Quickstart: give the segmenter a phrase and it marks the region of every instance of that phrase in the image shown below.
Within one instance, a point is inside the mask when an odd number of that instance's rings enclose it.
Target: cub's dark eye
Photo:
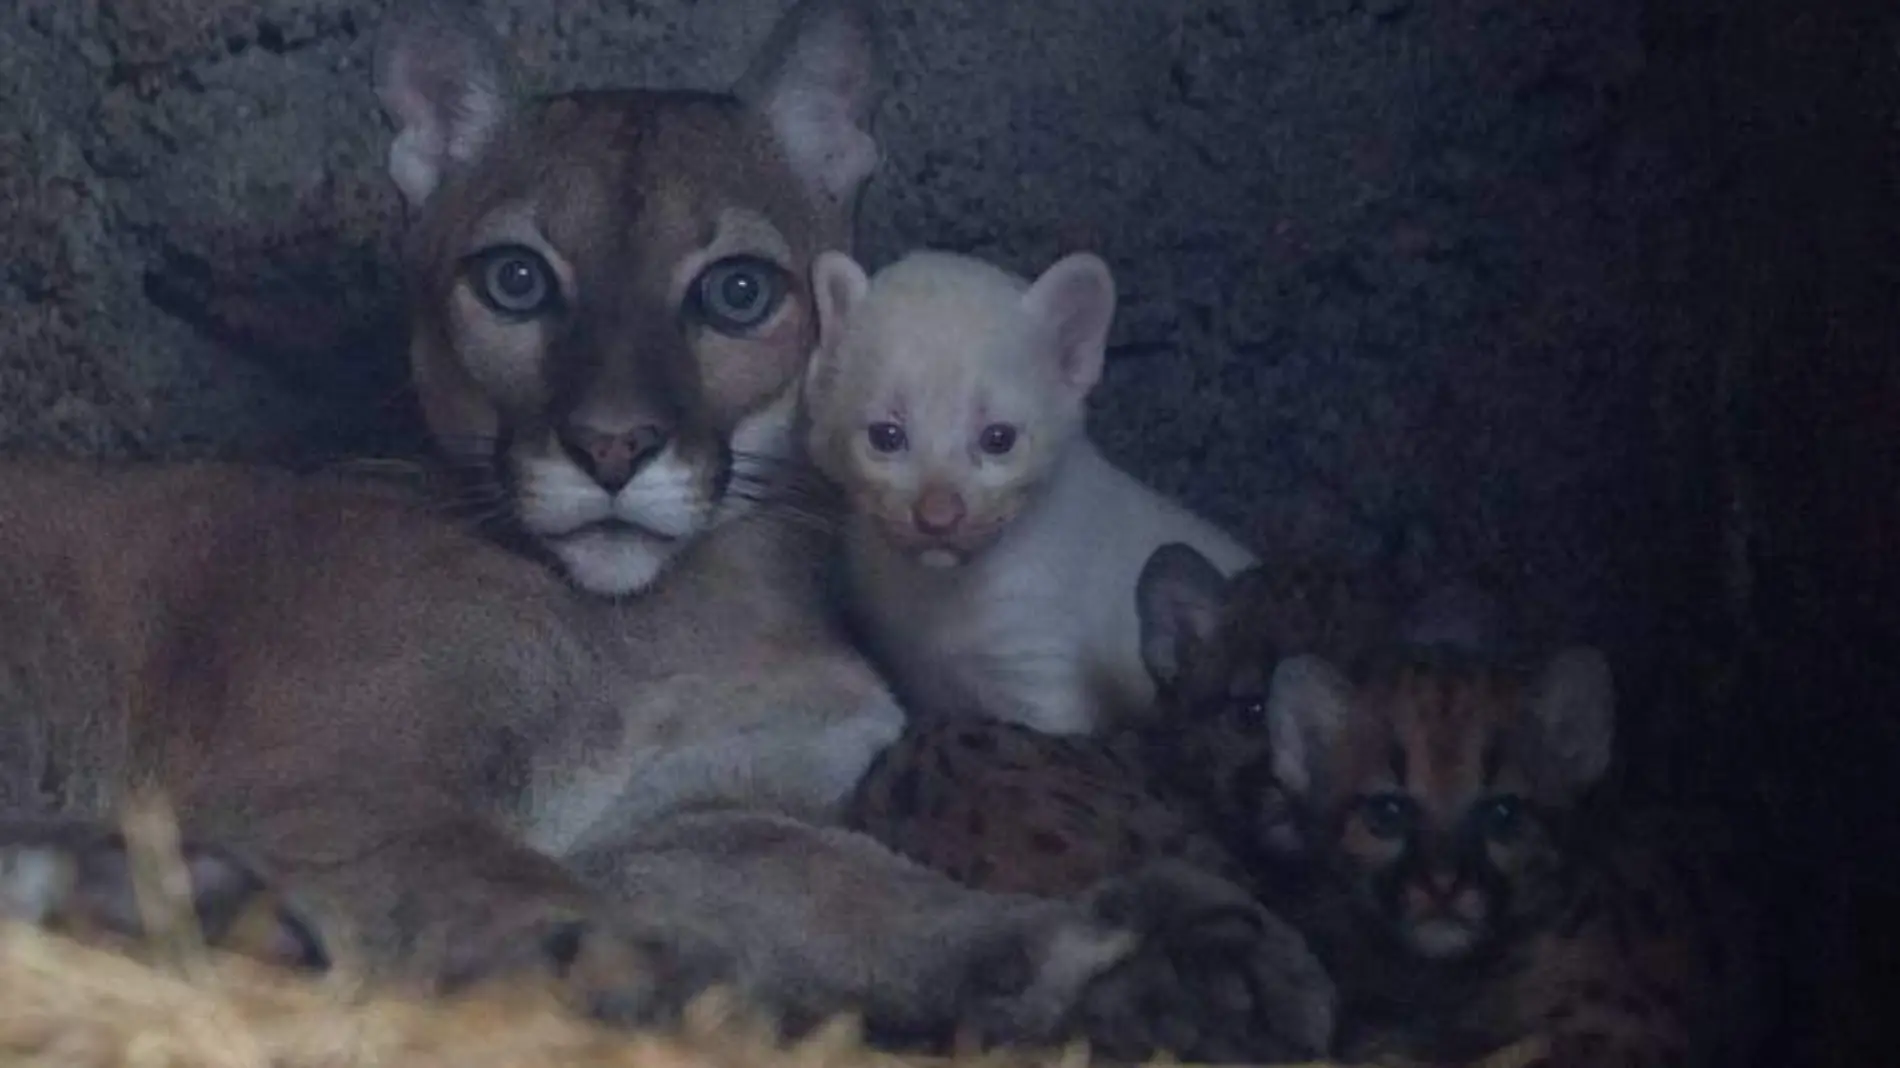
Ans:
[[[1386,839],[1402,837],[1410,831],[1414,817],[1413,804],[1409,798],[1394,794],[1384,794],[1368,797],[1361,802],[1360,816],[1368,831],[1376,837]]]
[[[1228,698],[1227,709],[1228,715],[1244,727],[1264,728],[1266,724],[1266,697],[1260,694],[1236,694]]]
[[[494,311],[513,317],[531,317],[553,309],[559,302],[559,289],[551,269],[539,254],[523,246],[507,245],[484,250],[471,258],[468,271],[471,285],[478,299]]]
[[[881,453],[895,453],[907,447],[907,436],[902,427],[895,423],[887,422],[879,422],[868,425],[867,436],[872,448]]]
[[[734,257],[714,263],[701,272],[693,287],[693,300],[707,324],[724,333],[743,333],[763,323],[780,305],[788,288],[785,272],[775,264],[753,257]]]
[[[1494,839],[1507,839],[1516,833],[1520,827],[1522,818],[1522,804],[1519,798],[1512,796],[1500,796],[1489,800],[1482,805],[1478,814],[1483,833]]]
[[[1007,424],[998,423],[986,426],[981,433],[979,443],[983,452],[995,456],[1001,456],[1010,452],[1016,443],[1018,435],[1016,428]]]

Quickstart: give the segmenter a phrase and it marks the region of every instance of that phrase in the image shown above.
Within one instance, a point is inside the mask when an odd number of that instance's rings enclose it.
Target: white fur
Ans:
[[[1043,276],[1061,284],[1032,286],[979,260],[918,252],[883,270],[864,289],[838,253],[815,268],[823,339],[806,387],[813,459],[852,494],[846,558],[854,607],[913,707],[952,713],[980,712],[1056,733],[1090,732],[1116,717],[1142,714],[1153,701],[1153,685],[1141,658],[1135,583],[1150,554],[1164,542],[1187,542],[1228,575],[1253,563],[1253,556],[1224,533],[1110,464],[1087,439],[1081,403],[1099,373],[1100,345],[1113,300],[1089,284],[1112,286],[1098,261],[1063,260]],[[1007,497],[1028,485],[1027,501],[993,538],[967,546],[899,543],[873,513],[879,500],[903,502],[927,484],[954,483],[971,502]],[[1018,445],[1006,458],[984,456],[972,443],[985,425],[996,420],[1020,426]],[[903,455],[876,454],[863,428],[883,419],[901,421],[910,439]],[[1037,314],[1078,308],[1079,316],[1053,325]]]
[[[853,595],[911,702],[954,713],[979,711],[1053,733],[1088,733],[1103,725],[1104,715],[1141,714],[1153,700],[1153,686],[1141,659],[1134,584],[1149,555],[1162,544],[1178,541],[1193,545],[1228,575],[1253,564],[1254,557],[1225,534],[1114,467],[1083,437],[1072,441],[1039,502],[1017,518],[1001,539],[958,569],[941,570],[896,551],[875,531],[854,520],[847,541]]]
[[[670,445],[613,495],[556,451],[517,460],[522,518],[528,530],[547,540],[574,580],[587,590],[612,597],[647,589],[687,540],[710,526],[716,509],[703,478]],[[575,531],[609,519],[618,519],[639,529]]]
[[[556,544],[552,548],[567,574],[582,588],[592,593],[609,597],[628,596],[646,589],[658,579],[674,552],[666,544],[649,540],[636,533],[611,533],[600,531],[581,534]]]

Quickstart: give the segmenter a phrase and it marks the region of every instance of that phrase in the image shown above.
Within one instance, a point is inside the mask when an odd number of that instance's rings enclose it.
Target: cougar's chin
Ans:
[[[645,590],[656,580],[683,543],[654,539],[632,530],[618,531],[606,528],[592,528],[550,542],[550,547],[574,582],[590,593],[608,597],[630,596]]]
[[[608,597],[638,593],[653,583],[673,557],[711,526],[717,510],[720,478],[713,465],[692,464],[670,447],[647,464],[627,484],[612,494],[562,455],[517,458],[517,494],[522,525],[554,554],[574,581],[585,590]]]

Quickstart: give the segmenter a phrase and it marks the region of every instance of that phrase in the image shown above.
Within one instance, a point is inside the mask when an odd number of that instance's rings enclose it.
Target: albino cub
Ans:
[[[1063,258],[1032,284],[978,259],[921,250],[883,269],[872,279],[845,253],[824,252],[812,269],[821,336],[805,382],[808,445],[814,463],[848,493],[846,573],[853,616],[911,709],[922,714],[985,714],[1054,733],[1084,733],[1147,710],[1154,690],[1141,658],[1135,587],[1144,562],[1162,543],[1186,541],[1230,574],[1254,562],[1237,542],[1112,465],[1094,448],[1084,428],[1085,399],[1100,377],[1116,298],[1112,276],[1101,258],[1083,252]]]

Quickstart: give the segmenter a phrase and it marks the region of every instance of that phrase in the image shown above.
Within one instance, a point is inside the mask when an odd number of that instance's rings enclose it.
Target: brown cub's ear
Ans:
[[[1529,708],[1531,737],[1529,765],[1540,793],[1567,800],[1604,776],[1611,759],[1614,731],[1614,681],[1606,658],[1595,648],[1580,646],[1563,650],[1550,659],[1532,690]]]
[[[421,207],[449,171],[472,162],[493,138],[514,104],[502,43],[465,0],[415,0],[391,15],[379,33],[374,64],[375,91],[397,131],[387,156],[388,173],[412,208]]]
[[[1220,620],[1227,582],[1218,569],[1198,551],[1184,543],[1168,543],[1153,551],[1138,576],[1136,595],[1142,661],[1159,688],[1165,689],[1177,684],[1188,660],[1215,636]]]
[[[868,0],[801,0],[779,23],[733,92],[765,116],[789,162],[809,192],[849,207],[858,189],[878,164],[879,150],[869,130],[880,83],[876,22]]]
[[[826,398],[839,370],[839,346],[850,319],[869,289],[869,280],[861,266],[846,253],[833,250],[821,253],[814,259],[811,274],[819,333],[819,339],[807,370],[805,395],[808,404]]]
[[[1116,292],[1112,274],[1104,261],[1092,253],[1074,253],[1056,262],[1034,281],[1022,298],[1025,310],[1034,318],[1048,326],[1053,333],[1058,369],[1063,383],[1078,397],[1089,393],[1101,376],[1107,339],[1116,307]]]
[[[1274,774],[1283,787],[1294,794],[1304,796],[1311,792],[1322,768],[1341,736],[1351,714],[1352,685],[1337,669],[1316,655],[1304,654],[1284,659],[1274,672],[1269,695],[1267,713]]]
[[[137,937],[145,930],[135,883],[135,862],[120,834],[89,824],[44,823],[0,826],[0,917],[79,935],[97,932],[123,937]],[[313,925],[277,894],[260,874],[228,852],[199,843],[182,844],[183,870],[189,881],[189,904],[207,944],[280,966],[320,970],[329,967],[329,957]]]

